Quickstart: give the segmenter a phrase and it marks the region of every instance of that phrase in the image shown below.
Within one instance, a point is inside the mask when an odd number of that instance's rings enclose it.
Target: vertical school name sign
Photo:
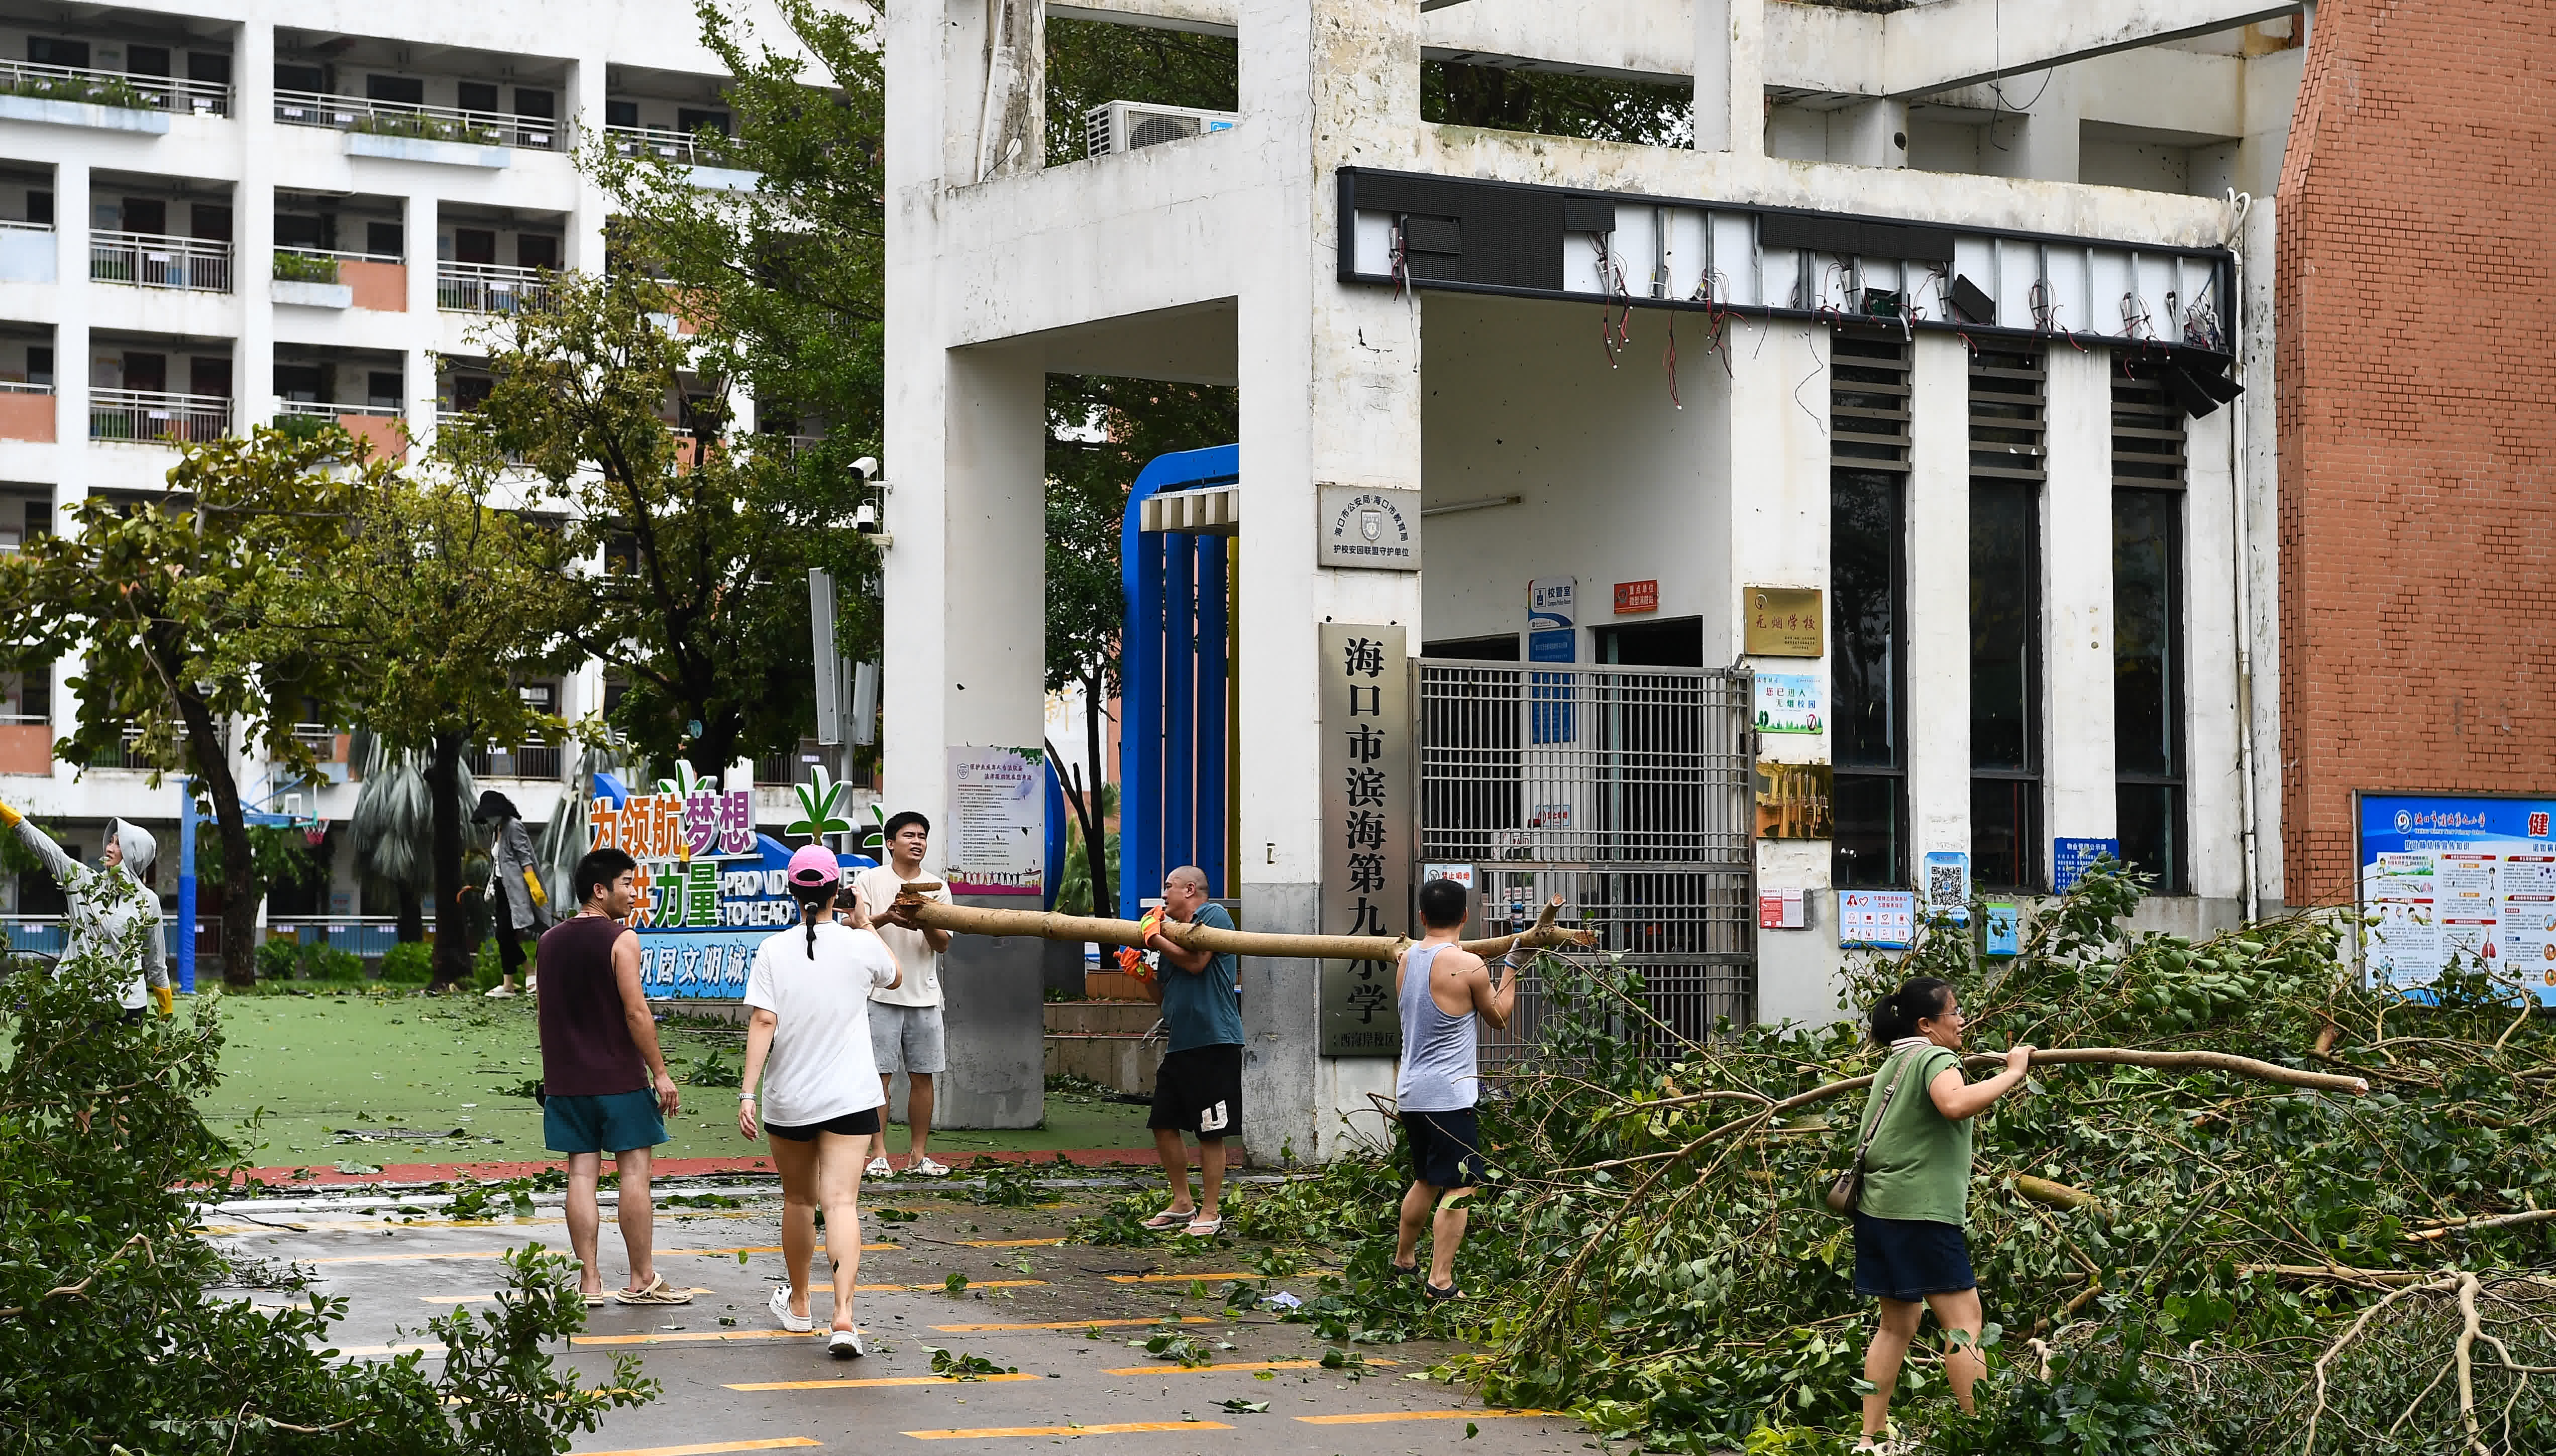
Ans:
[[[1325,623],[1321,625],[1320,749],[1324,844],[1320,930],[1330,934],[1396,935],[1409,931],[1415,801],[1406,631],[1401,626]],[[1397,1056],[1401,1045],[1392,966],[1385,962],[1324,962],[1322,977],[1321,1052],[1329,1056]]]

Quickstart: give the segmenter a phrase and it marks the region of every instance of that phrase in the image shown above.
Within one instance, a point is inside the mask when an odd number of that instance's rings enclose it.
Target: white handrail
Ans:
[[[438,263],[437,290],[438,308],[447,311],[484,312],[511,312],[546,300],[548,289],[547,270],[499,265],[443,261]]]
[[[0,60],[0,92],[82,103],[196,114],[229,115],[230,86],[148,74]]]
[[[89,275],[92,280],[179,290],[229,293],[232,285],[231,244],[225,241],[101,230],[91,232]]]
[[[344,404],[286,400],[279,402],[279,414],[332,418],[347,416],[393,419],[402,418],[405,412],[399,407]]]
[[[230,430],[232,401],[225,397],[92,388],[90,395],[88,435],[91,439],[170,444],[202,443],[219,437]]]
[[[549,151],[565,150],[565,127],[555,119],[456,108],[384,102],[350,96],[280,89],[274,93],[274,120],[279,123],[480,145]]]

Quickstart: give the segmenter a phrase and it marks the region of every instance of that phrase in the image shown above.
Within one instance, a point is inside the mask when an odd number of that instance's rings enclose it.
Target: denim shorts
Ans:
[[[617,1153],[652,1148],[669,1140],[653,1090],[647,1088],[618,1094],[547,1096],[543,1104],[545,1147],[561,1153]]]
[[[1858,1295],[1917,1302],[1932,1294],[1958,1292],[1978,1287],[1962,1227],[1929,1220],[1904,1220],[1873,1217],[1858,1210],[1852,1215],[1854,1238],[1854,1290]]]

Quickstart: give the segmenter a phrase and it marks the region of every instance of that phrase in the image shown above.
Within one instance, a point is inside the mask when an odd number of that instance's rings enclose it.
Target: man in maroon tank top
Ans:
[[[653,1148],[667,1141],[663,1117],[679,1112],[678,1088],[668,1073],[643,989],[638,936],[622,923],[636,902],[635,862],[621,850],[604,847],[582,857],[571,880],[579,911],[543,934],[537,946],[535,992],[543,1067],[545,1146],[568,1156],[567,1222],[587,1304],[602,1304],[597,1188],[602,1153],[612,1153],[619,1175],[618,1221],[630,1268],[629,1282],[614,1297],[623,1304],[685,1304],[692,1294],[670,1288],[653,1264],[653,1207],[650,1187]]]

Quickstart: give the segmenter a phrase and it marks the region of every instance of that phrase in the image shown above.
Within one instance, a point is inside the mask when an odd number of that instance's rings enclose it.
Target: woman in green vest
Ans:
[[[1966,1020],[1949,982],[1920,976],[1880,1000],[1870,1011],[1870,1035],[1889,1052],[1873,1083],[1857,1136],[1868,1141],[1861,1197],[1851,1213],[1855,1243],[1854,1290],[1879,1300],[1879,1323],[1866,1355],[1861,1450],[1881,1450],[1893,1388],[1926,1309],[1931,1308],[1948,1335],[1946,1375],[1964,1411],[1973,1408],[1973,1388],[1983,1368],[1976,1350],[1984,1319],[1964,1233],[1973,1155],[1971,1120],[2023,1081],[2033,1047],[2024,1044],[2008,1049],[2004,1071],[1980,1083],[1968,1082],[1960,1064]]]

